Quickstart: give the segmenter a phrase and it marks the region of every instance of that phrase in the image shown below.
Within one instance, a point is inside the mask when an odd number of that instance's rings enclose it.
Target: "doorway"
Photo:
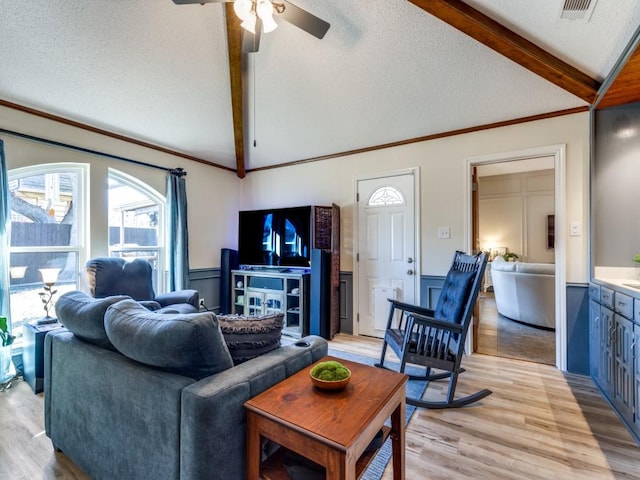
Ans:
[[[410,303],[418,303],[419,260],[416,247],[417,218],[416,172],[412,170],[373,177],[356,179],[356,208],[354,252],[355,292],[355,316],[357,325],[354,329],[357,334],[382,338],[385,331],[389,306],[387,298],[392,298]]]
[[[467,182],[465,188],[466,222],[466,248],[470,251],[488,247],[481,244],[479,228],[474,232],[474,226],[477,221],[474,217],[472,187],[472,175],[475,167],[494,165],[498,167],[513,167],[516,161],[527,160],[536,164],[546,157],[551,157],[553,168],[553,189],[554,205],[552,214],[556,225],[564,225],[565,215],[565,145],[555,145],[514,152],[510,152],[479,157],[467,158],[465,165]],[[551,333],[555,347],[553,364],[562,370],[566,370],[566,334],[565,247],[564,232],[562,228],[555,228],[553,259],[556,265],[554,282],[555,292],[555,331]],[[494,245],[493,256],[510,252],[523,255],[521,260],[528,261],[527,256],[532,253],[531,257],[535,260],[534,248],[528,244],[529,240],[523,240],[519,242],[514,242],[515,248],[508,244]],[[545,223],[543,228],[531,227],[541,231],[535,233],[546,247],[548,233],[546,225],[548,215],[546,214],[536,221]],[[478,351],[478,340],[471,345],[471,338],[478,337],[479,329],[474,329],[474,335],[469,336],[468,351]],[[518,210],[512,203],[505,209]],[[494,210],[493,215],[502,215],[501,210]],[[480,311],[480,321],[482,324],[482,314],[487,312]],[[513,327],[519,325],[508,320]],[[524,232],[524,222],[521,226]]]
[[[553,272],[555,262],[553,241],[549,242],[548,219],[552,218],[555,210],[554,195],[554,159],[550,156],[474,166],[477,198],[474,221],[477,225],[476,242],[480,249],[489,253],[489,262],[479,299],[475,349],[479,353],[553,365],[555,364],[555,325],[537,325],[531,322],[540,319],[553,321],[554,315],[553,274],[525,273],[531,268]],[[514,265],[505,265],[504,261],[519,262]],[[501,271],[491,272],[494,265]]]

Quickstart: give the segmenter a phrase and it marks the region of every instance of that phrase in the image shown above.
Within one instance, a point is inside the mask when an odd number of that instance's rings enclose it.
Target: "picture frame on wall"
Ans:
[[[547,216],[547,249],[549,250],[554,249],[555,241],[555,215],[551,214]]]

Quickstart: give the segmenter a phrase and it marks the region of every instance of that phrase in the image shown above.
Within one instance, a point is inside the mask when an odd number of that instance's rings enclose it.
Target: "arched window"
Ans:
[[[10,170],[8,174],[11,211],[10,268],[10,299],[13,334],[21,340],[23,323],[48,315],[55,317],[55,303],[47,310],[40,294],[44,293],[43,274],[53,274],[55,299],[64,292],[79,289],[79,267],[85,263],[87,198],[86,189],[89,168],[87,164],[65,163],[51,163]]]
[[[405,199],[401,192],[392,186],[384,186],[375,190],[371,195],[367,204],[369,206],[380,206],[401,205],[405,205]]]
[[[110,168],[108,176],[109,242],[109,255],[131,259],[139,257],[149,261],[153,269],[153,282],[154,290],[159,293],[164,291],[165,283],[164,273],[165,259],[165,210],[166,198],[148,185],[122,172]]]

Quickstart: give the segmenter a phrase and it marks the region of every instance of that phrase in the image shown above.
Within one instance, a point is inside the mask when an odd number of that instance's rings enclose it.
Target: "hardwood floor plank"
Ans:
[[[474,405],[459,409],[439,410],[416,409],[406,431],[406,479],[438,479],[563,480],[640,479],[640,449],[590,379],[581,375],[564,374],[552,366],[479,354],[475,354],[462,359],[466,371],[459,377],[457,395],[465,395],[487,387],[494,393]],[[64,454],[54,452],[49,439],[43,433],[43,394],[34,395],[26,383],[17,380],[13,387],[0,395],[0,478],[15,480],[49,479],[82,480],[88,478]],[[340,334],[330,342],[330,348],[379,359],[381,340]],[[439,381],[428,388],[427,398],[440,398],[446,392],[448,381]],[[391,467],[386,468],[383,479],[392,479]],[[398,360],[391,353],[388,360]]]
[[[467,371],[459,377],[457,395],[464,395],[483,388],[490,388],[494,393],[476,404],[461,409],[441,410],[417,409],[407,429],[407,471],[419,476],[407,478],[545,479],[612,479],[625,478],[640,479],[640,449],[604,399],[590,378],[578,375],[564,374],[552,366],[478,354],[464,357],[463,364]],[[358,337],[357,353],[378,357],[381,341],[373,339],[362,340]],[[331,344],[332,348],[350,350],[349,342],[339,336]],[[446,392],[446,382],[439,382],[432,394]],[[383,478],[392,479],[392,471],[388,467]]]
[[[538,328],[512,320],[498,314],[493,292],[481,292],[478,302],[479,306],[478,337],[477,353],[536,362],[551,365],[555,365],[555,331]]]

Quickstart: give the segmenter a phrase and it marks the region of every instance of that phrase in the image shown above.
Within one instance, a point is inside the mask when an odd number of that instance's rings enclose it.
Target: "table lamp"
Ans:
[[[49,315],[49,309],[51,308],[53,296],[58,291],[52,289],[57,280],[61,268],[44,268],[39,270],[41,274],[44,285],[44,292],[39,292],[40,297],[46,314],[46,316],[38,320],[37,324],[55,323],[57,320]]]

